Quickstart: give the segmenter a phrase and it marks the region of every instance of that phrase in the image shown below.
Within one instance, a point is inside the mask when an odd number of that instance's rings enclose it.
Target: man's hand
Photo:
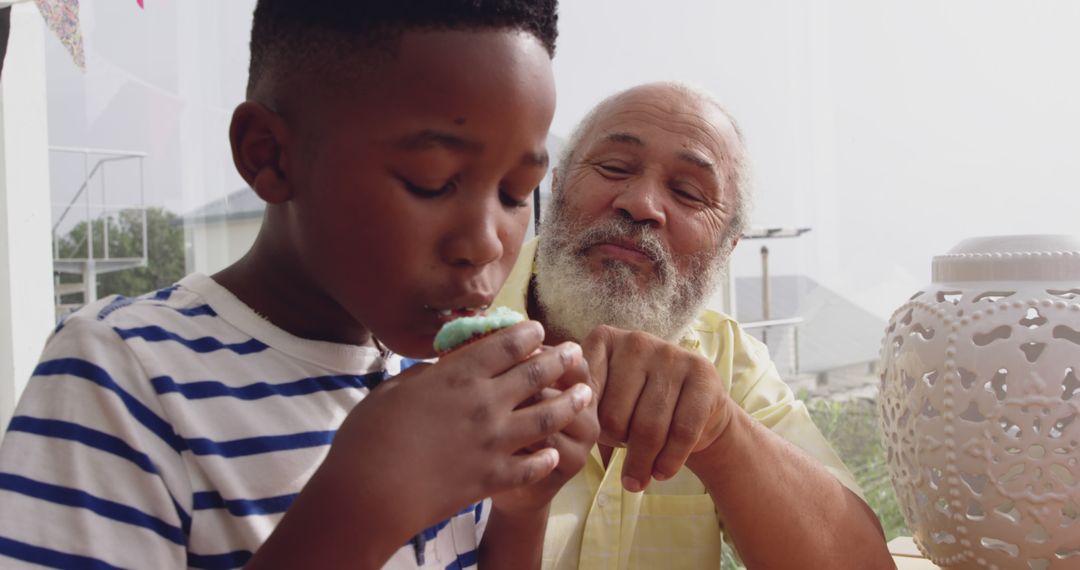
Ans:
[[[644,490],[652,478],[664,480],[674,476],[692,453],[708,447],[724,431],[732,416],[731,401],[711,362],[699,355],[641,331],[627,331],[602,325],[592,331],[582,346],[591,372],[594,387],[600,395],[598,414],[601,429],[600,442],[606,445],[628,447],[623,470],[623,486],[631,491]]]

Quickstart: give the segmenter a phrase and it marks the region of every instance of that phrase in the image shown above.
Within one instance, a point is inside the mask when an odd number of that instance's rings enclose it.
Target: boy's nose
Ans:
[[[474,206],[460,216],[448,239],[443,242],[442,255],[447,263],[457,266],[482,266],[493,262],[501,258],[503,251],[496,215],[490,213],[486,207]]]

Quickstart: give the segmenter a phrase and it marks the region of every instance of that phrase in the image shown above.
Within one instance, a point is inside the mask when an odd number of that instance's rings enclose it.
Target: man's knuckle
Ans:
[[[670,427],[669,439],[681,444],[691,443],[696,441],[698,433],[698,429],[694,426],[688,423],[677,422]]]
[[[629,347],[634,350],[643,350],[647,348],[650,343],[650,336],[646,333],[639,331],[632,331],[626,335],[626,342]]]
[[[640,427],[636,426],[630,431],[630,438],[635,446],[644,447],[648,449],[658,449],[662,441],[662,437],[658,431],[650,426],[644,426]]]

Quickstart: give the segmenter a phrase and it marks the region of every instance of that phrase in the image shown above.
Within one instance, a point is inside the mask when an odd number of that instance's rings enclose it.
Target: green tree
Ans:
[[[108,273],[98,273],[98,297],[114,294],[133,296],[171,285],[183,277],[185,270],[183,223],[177,215],[162,208],[147,208],[146,215],[147,265]],[[141,210],[131,209],[95,219],[92,223],[92,230],[94,259],[141,258],[143,253],[143,215]],[[57,241],[57,258],[83,259],[87,258],[87,222],[81,222]],[[78,275],[60,274],[60,283],[79,282]],[[64,297],[64,302],[82,302],[80,293]],[[108,235],[108,257],[105,250],[106,227]]]

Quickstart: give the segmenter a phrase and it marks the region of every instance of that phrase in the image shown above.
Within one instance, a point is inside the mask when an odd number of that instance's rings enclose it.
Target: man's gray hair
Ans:
[[[748,222],[749,214],[752,204],[752,198],[749,169],[742,132],[734,118],[718,99],[704,89],[683,82],[665,81],[632,87],[609,96],[592,108],[576,126],[558,157],[556,166],[563,174],[569,170],[586,133],[590,131],[603,111],[628,93],[644,87],[656,87],[670,90],[709,104],[722,113],[732,126],[737,138],[735,147],[727,149],[728,156],[722,157],[721,165],[725,173],[725,191],[731,187],[734,201],[730,220],[724,232],[721,247],[726,249],[732,247],[732,240],[739,237]]]

